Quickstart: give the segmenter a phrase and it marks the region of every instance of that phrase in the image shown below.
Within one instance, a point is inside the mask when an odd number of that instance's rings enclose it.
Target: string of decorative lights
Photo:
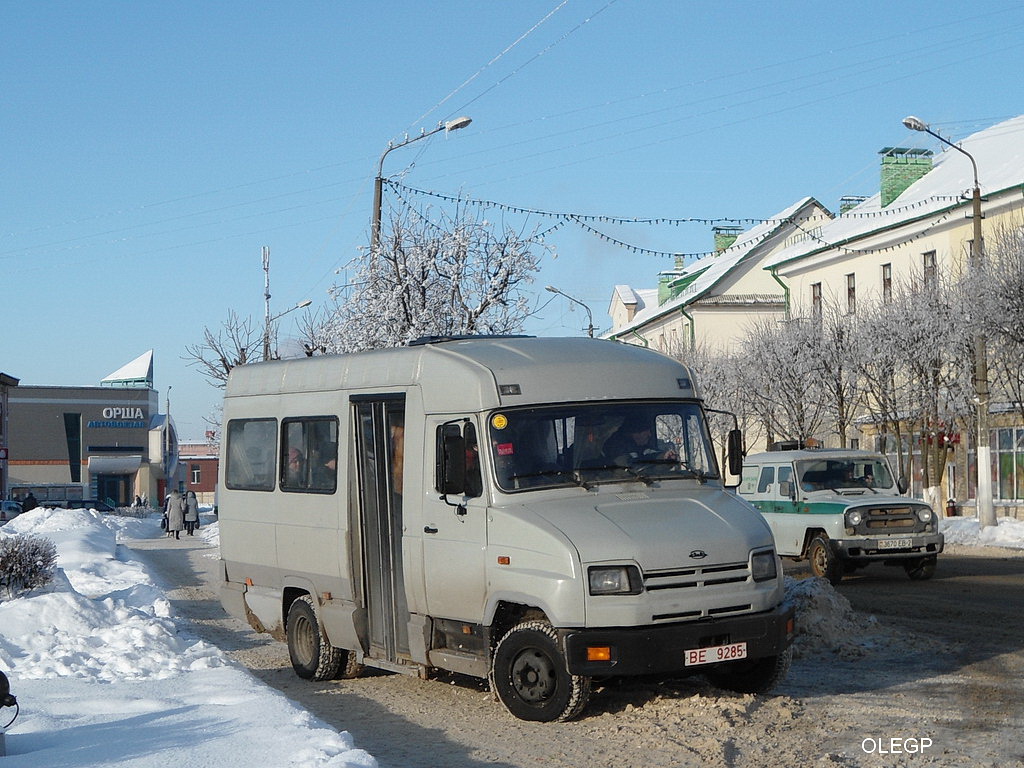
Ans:
[[[884,247],[857,249],[848,247],[839,243],[831,243],[823,239],[812,230],[808,230],[796,221],[792,222],[793,226],[805,235],[807,239],[817,242],[826,247],[835,249],[841,253],[849,255],[866,255],[889,252],[900,249],[907,244],[914,242],[929,235],[933,230],[950,218],[954,209],[947,209],[936,219],[929,223],[926,228],[893,244]]]
[[[493,208],[505,212],[537,216],[556,219],[558,223],[537,236],[542,237],[569,223],[574,223],[585,231],[603,240],[633,253],[696,260],[713,255],[722,255],[723,251],[687,252],[655,250],[632,244],[613,237],[592,226],[592,222],[620,225],[640,224],[647,225],[668,225],[699,224],[708,226],[769,225],[790,224],[808,239],[850,255],[862,255],[888,252],[925,237],[949,218],[954,208],[947,208],[924,229],[898,242],[885,247],[860,249],[850,248],[840,243],[830,243],[791,217],[776,218],[690,217],[661,217],[651,218],[559,212],[461,196],[450,195],[415,188],[387,178],[385,183],[406,207],[426,219],[402,192],[464,205],[475,206],[484,210]],[[915,210],[940,202],[953,202],[966,200],[962,195],[933,195],[916,202],[875,211],[843,213],[841,218],[891,218],[902,212]],[[771,233],[767,232],[756,241],[745,240],[742,247],[750,247]],[[725,252],[739,246],[732,245]]]

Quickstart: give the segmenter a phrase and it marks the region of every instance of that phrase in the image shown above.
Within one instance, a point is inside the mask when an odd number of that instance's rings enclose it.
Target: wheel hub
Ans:
[[[511,671],[512,682],[517,692],[523,700],[531,702],[542,702],[551,696],[554,690],[556,678],[555,669],[551,660],[546,655],[535,649],[530,649],[520,654],[513,663]]]

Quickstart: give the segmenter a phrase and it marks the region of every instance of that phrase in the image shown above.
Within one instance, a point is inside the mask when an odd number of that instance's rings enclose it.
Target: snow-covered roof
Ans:
[[[813,234],[774,254],[764,265],[768,269],[879,232],[924,218],[929,219],[953,207],[967,204],[974,185],[973,169],[969,158],[960,151],[948,147],[935,157],[932,170],[910,186],[884,209],[881,205],[881,194],[877,193],[843,214],[815,230]],[[973,156],[978,167],[979,181],[983,195],[992,195],[1008,189],[1020,187],[1024,181],[1024,114],[1003,122],[965,138],[959,145]]]
[[[99,384],[104,385],[141,386],[153,386],[153,350],[149,350],[140,356],[103,378]]]
[[[651,301],[642,309],[638,309],[631,322],[608,333],[607,336],[617,336],[642,326],[656,317],[679,309],[707,296],[713,287],[741,263],[760,251],[759,246],[775,233],[784,227],[803,209],[811,205],[819,205],[813,197],[805,197],[778,213],[741,234],[733,244],[719,254],[712,254],[696,261],[682,269],[669,271],[680,279],[692,277],[692,281],[681,293],[659,306],[656,300]],[[642,294],[647,293],[656,298],[656,290],[636,292]]]

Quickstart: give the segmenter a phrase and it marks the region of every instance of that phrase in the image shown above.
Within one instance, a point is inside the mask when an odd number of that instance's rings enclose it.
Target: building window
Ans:
[[[936,253],[934,250],[922,254],[922,269],[925,286],[934,286],[936,281],[937,274]]]
[[[998,480],[997,487],[993,489],[995,498],[1003,500],[1017,500],[1024,499],[1024,428],[1002,428],[993,431],[995,462],[998,468]]]
[[[847,298],[847,312],[852,315],[856,313],[856,287],[855,274],[846,274]]]
[[[820,282],[811,284],[811,300],[812,316],[818,318],[822,317],[822,284]]]
[[[191,484],[195,485],[199,485],[201,481],[201,469],[199,464],[190,464]]]
[[[883,302],[890,303],[892,298],[892,263],[882,264],[882,296]]]

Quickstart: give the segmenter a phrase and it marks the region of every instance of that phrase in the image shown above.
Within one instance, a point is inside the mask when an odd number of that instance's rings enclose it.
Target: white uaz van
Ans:
[[[933,576],[938,554],[943,551],[944,537],[938,530],[938,521],[929,504],[899,495],[906,490],[896,481],[885,456],[856,450],[778,450],[746,457],[739,492],[762,512],[772,529],[779,555],[808,560],[814,574],[838,584],[844,575],[873,562],[902,566],[911,579],[922,580]]]
[[[356,676],[364,666],[427,676],[435,667],[488,679],[496,696],[518,718],[541,721],[566,720],[582,712],[594,677],[703,672],[720,686],[751,692],[765,691],[786,673],[793,627],[793,609],[783,606],[783,580],[769,527],[754,508],[724,488],[695,381],[686,366],[651,350],[604,340],[513,337],[427,339],[404,348],[247,365],[233,369],[226,388],[219,502],[224,606],[253,626],[287,641],[295,672],[311,680]],[[738,430],[730,438],[738,459]]]

